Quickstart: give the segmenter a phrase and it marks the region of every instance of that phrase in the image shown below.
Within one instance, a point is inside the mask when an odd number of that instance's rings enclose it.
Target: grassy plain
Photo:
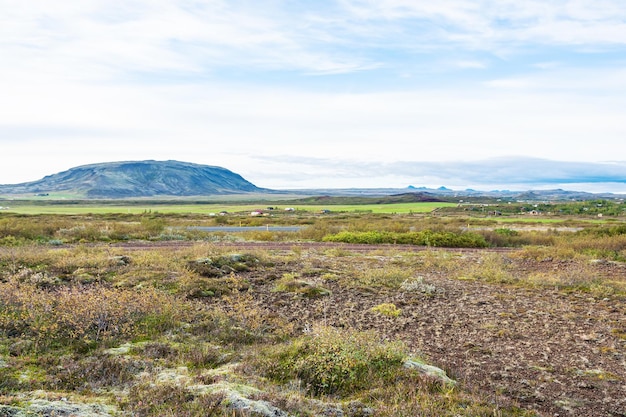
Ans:
[[[224,211],[231,213],[248,213],[259,209],[267,212],[268,204],[261,203],[247,204],[216,203],[179,204],[166,202],[157,204],[149,202],[144,203],[138,202],[127,204],[119,204],[107,203],[99,204],[92,202],[81,202],[69,204],[58,203],[52,204],[34,204],[26,202],[7,202],[8,212],[23,214],[99,214],[119,213],[140,214],[147,212],[170,214],[174,213],[179,214],[202,214],[217,213]],[[293,208],[298,211],[311,212],[319,212],[323,210],[328,210],[334,212],[360,212],[383,213],[428,213],[439,207],[450,207],[456,205],[451,203],[434,203],[430,202],[418,203],[342,205],[276,205],[273,201],[270,207],[276,207],[277,212],[288,207]]]
[[[69,214],[36,212],[0,212],[0,415],[155,416],[470,416],[619,415],[626,410],[622,395],[626,375],[626,223],[619,216],[599,225],[589,217],[561,219],[583,230],[512,230],[497,218],[420,214],[416,208],[436,207],[427,203],[410,203],[378,213],[351,206],[322,215],[319,207],[262,218],[248,216],[251,207],[262,208],[267,204],[203,206],[194,205],[101,207],[50,207],[77,210]],[[186,230],[185,225],[297,223],[306,226],[301,232],[208,233]],[[389,243],[426,236],[429,248]],[[484,243],[485,249],[435,247],[437,242],[453,245]],[[365,239],[370,245],[344,246],[341,239]],[[226,216],[207,216],[222,209],[232,213]]]

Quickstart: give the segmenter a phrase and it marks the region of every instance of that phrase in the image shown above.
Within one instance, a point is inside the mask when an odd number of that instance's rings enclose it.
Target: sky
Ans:
[[[0,185],[30,181],[83,164],[129,160],[175,160],[225,167],[261,187],[278,189],[434,187],[519,190],[559,188],[584,191],[626,193],[626,3],[622,0],[281,0],[0,0]]]

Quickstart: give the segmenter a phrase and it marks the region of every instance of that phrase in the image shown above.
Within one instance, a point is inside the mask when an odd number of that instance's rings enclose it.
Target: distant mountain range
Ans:
[[[390,196],[399,201],[389,201],[384,198],[384,202],[411,202],[440,201],[457,202],[462,199],[488,200],[525,201],[578,201],[599,199],[618,200],[626,200],[626,195],[609,193],[592,193],[581,191],[571,191],[560,189],[517,191],[503,190],[483,191],[470,189],[460,190],[454,190],[442,187],[436,189],[423,187],[410,187],[401,189],[395,188],[362,188],[328,189],[286,190],[291,194],[298,194],[337,197],[347,197],[369,199],[371,204],[376,203],[376,198],[384,196]]]
[[[194,196],[250,193],[266,191],[249,182],[239,175],[224,168],[176,161],[149,161],[135,161],[103,163],[80,166],[49,176],[37,181],[13,185],[0,185],[0,194],[29,195],[42,195],[64,193],[91,198],[108,198],[113,199],[122,198],[168,196]]]
[[[466,198],[504,199],[526,201],[611,199],[626,198],[626,196],[607,193],[598,194],[558,189],[546,190],[513,191],[503,190],[492,191],[462,190],[452,190],[445,187],[434,189],[410,186],[402,189],[394,188],[385,189],[377,188],[286,190],[280,191],[260,188],[246,180],[240,175],[221,167],[174,161],[157,161],[150,160],[103,163],[79,166],[60,173],[47,176],[41,180],[13,185],[0,185],[0,195],[11,196],[51,196],[66,195],[70,198],[107,199],[154,197],[185,197],[258,193],[271,194],[292,194],[306,196],[335,196],[373,198],[371,197],[394,196],[393,202],[426,201],[455,201]]]
[[[313,195],[320,195],[336,197],[360,197],[372,199],[383,196],[390,196],[405,200],[397,202],[438,201],[444,201],[455,202],[461,199],[483,199],[495,200],[500,199],[510,201],[576,201],[600,199],[626,200],[626,195],[609,193],[593,193],[581,191],[572,191],[560,189],[519,191],[501,190],[484,191],[471,189],[455,190],[442,187],[437,188],[417,187],[410,187],[401,189],[395,188],[359,188],[337,189],[319,189],[297,190],[300,194]],[[292,193],[296,193],[296,190],[288,190]]]

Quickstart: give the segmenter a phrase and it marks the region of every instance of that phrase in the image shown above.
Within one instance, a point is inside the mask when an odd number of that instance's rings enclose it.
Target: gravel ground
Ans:
[[[544,416],[626,416],[626,299],[614,296],[595,298],[588,293],[576,292],[567,293],[553,288],[531,288],[506,284],[495,284],[472,280],[459,280],[436,271],[424,276],[424,282],[436,289],[431,293],[383,289],[374,291],[346,287],[338,282],[324,281],[323,286],[333,292],[329,296],[312,299],[272,291],[274,284],[266,278],[269,271],[255,271],[251,276],[259,304],[295,322],[302,327],[315,323],[363,329],[375,329],[385,337],[404,340],[415,351],[459,381],[467,389],[480,391],[499,404],[516,404]],[[534,261],[512,257],[510,269],[518,274],[557,271],[568,267],[567,262],[550,260]],[[626,264],[600,262],[591,266],[591,273],[605,279],[626,280]],[[371,307],[386,302],[393,303],[403,311],[399,317],[393,318],[372,314]],[[339,258],[331,259],[313,251],[305,256],[320,258],[315,261],[324,268],[337,266],[343,261]],[[271,272],[275,277],[284,272],[296,272],[291,265],[277,265]],[[464,257],[478,260],[484,253],[480,251],[465,251]],[[376,262],[383,266],[391,260],[383,255],[376,255]]]

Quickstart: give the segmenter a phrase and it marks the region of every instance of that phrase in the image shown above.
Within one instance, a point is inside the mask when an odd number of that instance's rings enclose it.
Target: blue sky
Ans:
[[[309,188],[443,186],[451,188],[498,189],[558,188],[626,193],[626,4],[621,0],[453,0],[427,1],[391,0],[249,1],[91,0],[52,2],[45,0],[0,0],[0,184],[30,181],[77,165],[118,160],[171,159],[220,166],[233,170],[259,186],[270,188]]]

